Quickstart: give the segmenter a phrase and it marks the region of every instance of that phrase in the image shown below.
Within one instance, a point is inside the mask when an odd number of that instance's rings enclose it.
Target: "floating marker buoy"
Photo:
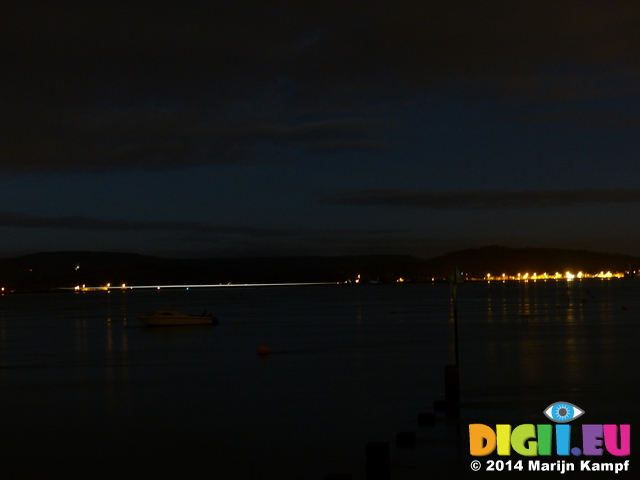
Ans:
[[[268,355],[269,353],[269,349],[268,347],[264,345],[260,345],[257,350],[258,355]]]

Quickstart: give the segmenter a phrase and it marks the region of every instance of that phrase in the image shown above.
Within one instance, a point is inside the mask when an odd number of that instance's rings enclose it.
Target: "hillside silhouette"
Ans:
[[[443,281],[455,265],[471,278],[482,278],[488,273],[514,275],[527,272],[532,273],[576,272],[595,273],[602,271],[625,271],[640,268],[640,257],[625,255],[572,250],[537,248],[511,248],[496,246],[488,246],[483,248],[460,250],[426,260],[415,257],[398,255],[278,257],[251,258],[171,259],[127,253],[101,252],[47,252],[11,258],[0,259],[0,285],[8,291],[48,291],[80,285],[94,286],[127,284],[132,285],[256,283],[314,282],[335,282],[354,281],[360,274],[360,283],[394,283],[401,278],[410,282]]]

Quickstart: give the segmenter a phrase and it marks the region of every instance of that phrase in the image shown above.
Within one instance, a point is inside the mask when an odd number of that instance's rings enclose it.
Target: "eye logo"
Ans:
[[[551,420],[557,423],[567,423],[579,417],[585,413],[582,409],[568,402],[555,402],[546,408],[543,413]]]

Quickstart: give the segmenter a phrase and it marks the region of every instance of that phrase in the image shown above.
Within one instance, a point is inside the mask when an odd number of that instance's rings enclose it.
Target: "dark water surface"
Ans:
[[[472,283],[459,286],[460,369],[463,407],[459,424],[440,415],[436,427],[417,428],[417,413],[432,411],[433,401],[444,394],[443,367],[454,360],[449,286],[445,284],[238,288],[10,295],[0,297],[0,456],[4,478],[248,479],[322,479],[328,472],[350,472],[356,480],[365,478],[365,444],[371,440],[391,441],[392,479],[480,476],[470,471],[466,428],[469,423],[549,423],[541,411],[554,401],[568,401],[585,410],[584,423],[632,423],[638,419],[640,393],[640,280],[585,280],[572,282]],[[137,316],[163,306],[195,314],[209,309],[221,320],[218,326],[148,328],[138,323]],[[396,431],[418,431],[418,447],[410,450],[394,448]],[[257,357],[257,346],[264,344],[273,352],[266,358]]]

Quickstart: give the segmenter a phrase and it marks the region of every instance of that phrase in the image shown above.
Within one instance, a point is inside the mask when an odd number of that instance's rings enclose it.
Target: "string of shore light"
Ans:
[[[109,283],[103,286],[95,286],[77,285],[73,287],[61,287],[60,290],[68,290],[85,292],[88,291],[103,291],[143,289],[148,290],[153,289],[157,290],[168,289],[214,288],[233,287],[258,287],[281,286],[300,286],[345,284],[352,283],[349,281],[344,282],[312,282],[290,283],[238,283],[216,284],[176,284],[154,285],[129,285],[125,284],[117,285],[112,285]],[[483,278],[466,278],[467,281],[512,281],[563,280],[571,281],[575,279],[582,280],[580,279],[596,278],[601,279],[624,278],[626,273],[617,272],[615,273],[602,271],[596,274],[588,274],[581,272],[574,274],[570,272],[550,274],[546,273],[540,274],[534,273],[530,275],[529,273],[513,275],[508,275],[504,273],[500,275],[492,275],[489,273]],[[406,280],[401,278],[397,281],[402,284]]]
[[[95,286],[77,285],[74,287],[61,287],[60,290],[85,291],[110,291],[123,290],[146,289],[146,290],[153,289],[159,290],[164,289],[181,289],[202,288],[240,287],[254,287],[277,286],[297,286],[320,285],[335,285],[337,282],[309,282],[307,283],[244,283],[234,284],[230,283],[226,284],[186,284],[146,285],[128,285],[124,284],[118,285],[112,285],[109,283],[103,286]]]

